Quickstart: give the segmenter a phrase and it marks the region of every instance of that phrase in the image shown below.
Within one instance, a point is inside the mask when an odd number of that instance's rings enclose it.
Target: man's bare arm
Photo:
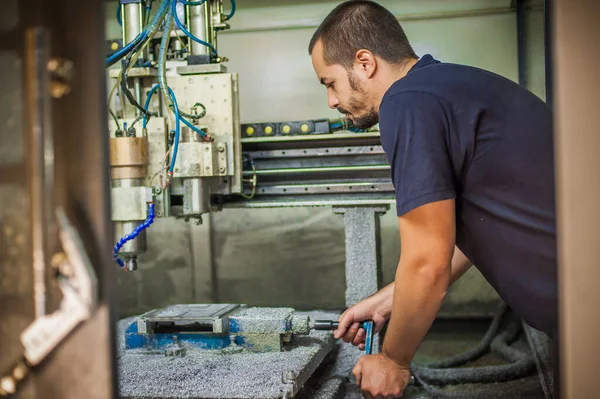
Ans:
[[[396,275],[392,313],[383,349],[384,354],[399,364],[408,368],[416,350],[435,318],[451,281],[451,265],[455,247],[455,209],[454,200],[445,200],[421,206],[398,218],[401,240],[401,256]],[[457,277],[460,269],[455,270]],[[463,262],[457,262],[462,266]]]
[[[454,284],[472,265],[472,263],[463,253],[458,247],[455,247],[454,252],[451,263],[451,272],[450,285]]]

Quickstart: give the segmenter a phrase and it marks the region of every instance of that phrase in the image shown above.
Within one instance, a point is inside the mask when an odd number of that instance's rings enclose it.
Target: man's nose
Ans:
[[[328,104],[331,109],[335,109],[339,106],[339,102],[338,100],[335,96],[331,95],[328,94]]]

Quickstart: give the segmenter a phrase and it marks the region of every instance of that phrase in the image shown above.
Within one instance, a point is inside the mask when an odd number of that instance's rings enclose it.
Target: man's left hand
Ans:
[[[401,366],[382,353],[374,355],[365,355],[358,361],[353,370],[353,373],[355,377],[364,397],[368,399],[380,398],[391,399],[401,397],[405,388],[409,382],[411,373],[408,367]]]

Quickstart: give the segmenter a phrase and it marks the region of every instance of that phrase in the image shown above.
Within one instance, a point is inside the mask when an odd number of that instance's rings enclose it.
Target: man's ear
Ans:
[[[365,78],[370,79],[374,74],[377,68],[377,61],[373,53],[365,49],[361,49],[356,52],[355,59],[355,66],[357,69]]]

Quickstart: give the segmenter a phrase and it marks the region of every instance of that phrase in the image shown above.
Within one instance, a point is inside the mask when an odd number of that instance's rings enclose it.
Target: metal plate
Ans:
[[[193,75],[207,73],[227,73],[227,68],[224,64],[218,63],[213,64],[201,64],[195,65],[179,66],[176,70],[178,74],[183,75]]]
[[[171,321],[175,322],[180,321],[211,321],[215,319],[221,318],[243,306],[238,304],[183,304],[181,305],[175,305],[162,309],[153,310],[141,316],[142,318],[148,321],[154,322]]]

